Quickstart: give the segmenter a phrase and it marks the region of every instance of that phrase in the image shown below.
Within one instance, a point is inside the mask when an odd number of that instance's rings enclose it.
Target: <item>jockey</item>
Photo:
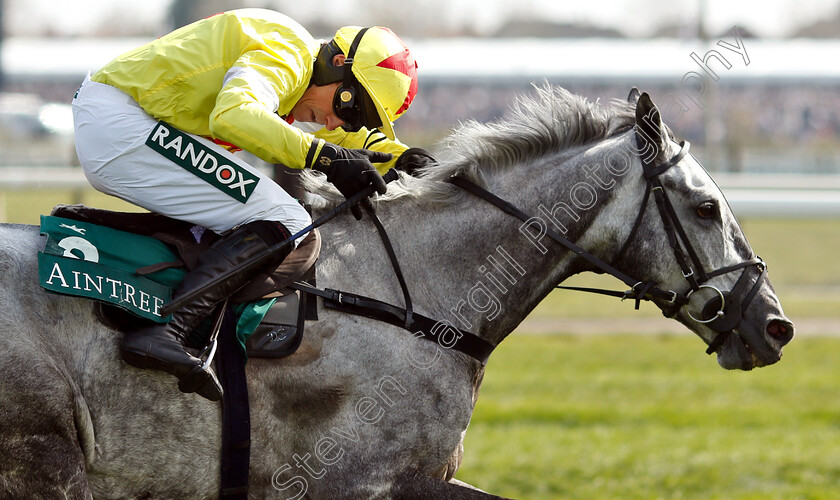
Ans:
[[[240,148],[268,162],[319,170],[347,198],[371,186],[374,177],[417,156],[395,137],[392,123],[407,110],[417,92],[416,62],[402,41],[389,28],[342,27],[328,43],[317,42],[301,25],[280,13],[261,9],[242,9],[219,14],[186,26],[116,58],[84,81],[73,100],[76,150],[86,176],[94,188],[155,212],[212,230],[223,237],[200,256],[197,267],[188,273],[173,298],[196,288],[308,226],[312,221],[302,205],[268,177],[232,153]],[[127,333],[119,346],[124,360],[135,367],[163,370],[176,376],[183,392],[196,392],[211,400],[220,400],[223,391],[213,371],[185,349],[185,338],[220,302],[244,286],[252,276],[240,273],[172,314],[172,321]],[[275,267],[287,256],[283,253],[270,264]]]

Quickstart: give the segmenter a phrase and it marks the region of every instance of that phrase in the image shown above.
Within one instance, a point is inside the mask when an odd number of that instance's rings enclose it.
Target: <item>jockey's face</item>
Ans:
[[[323,125],[330,131],[335,130],[346,123],[335,114],[333,107],[333,103],[336,91],[342,82],[336,82],[336,83],[320,86],[313,85],[306,90],[300,100],[296,103],[291,112],[292,117],[297,121],[317,123]],[[345,57],[342,53],[334,56],[332,63],[336,66],[343,66]]]
[[[335,113],[333,109],[333,99],[340,82],[336,82],[325,86],[317,86],[313,85],[306,90],[301,98],[291,110],[291,115],[296,121],[317,123],[323,125],[330,131],[337,129],[345,123]]]

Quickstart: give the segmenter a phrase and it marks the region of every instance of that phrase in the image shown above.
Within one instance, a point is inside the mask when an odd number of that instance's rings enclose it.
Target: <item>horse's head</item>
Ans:
[[[684,324],[709,344],[709,353],[716,352],[722,368],[747,370],[774,363],[780,359],[782,347],[793,338],[794,326],[785,316],[766,273],[766,265],[752,250],[721,191],[697,160],[688,153],[688,142],[677,143],[661,120],[660,113],[647,94],[633,92],[629,99],[636,102],[635,142],[644,172],[640,184],[644,186],[639,215],[615,261],[620,268],[655,285],[659,291],[674,291],[673,295],[654,293],[654,301],[665,313]]]

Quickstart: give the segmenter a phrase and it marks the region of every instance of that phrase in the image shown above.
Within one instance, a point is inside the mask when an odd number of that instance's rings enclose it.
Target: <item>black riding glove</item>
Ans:
[[[427,150],[420,148],[409,148],[400,155],[395,164],[395,168],[403,171],[410,175],[414,176],[421,169],[438,164],[438,162]]]
[[[312,168],[325,173],[328,181],[335,185],[344,197],[348,199],[371,186],[376,176],[381,178],[381,174],[374,168],[373,163],[383,163],[391,160],[392,154],[362,149],[348,149],[327,142],[322,148],[318,156],[314,161]],[[356,219],[360,221],[362,214],[358,205],[351,206],[351,211]]]

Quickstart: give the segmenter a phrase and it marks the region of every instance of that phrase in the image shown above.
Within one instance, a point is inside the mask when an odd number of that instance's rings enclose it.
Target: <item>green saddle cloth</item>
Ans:
[[[44,250],[38,254],[39,285],[50,292],[88,298],[119,307],[139,317],[159,323],[168,322],[171,316],[161,317],[159,309],[171,300],[172,293],[183,280],[187,270],[179,266],[167,267],[145,274],[138,274],[137,270],[163,263],[175,263],[180,259],[166,244],[154,238],[84,222],[52,216],[41,216],[41,233],[47,237]],[[259,301],[236,305],[233,310],[237,317],[237,337],[244,353],[246,341],[260,323],[275,299],[264,299]],[[201,338],[209,335],[209,320],[196,330]]]

